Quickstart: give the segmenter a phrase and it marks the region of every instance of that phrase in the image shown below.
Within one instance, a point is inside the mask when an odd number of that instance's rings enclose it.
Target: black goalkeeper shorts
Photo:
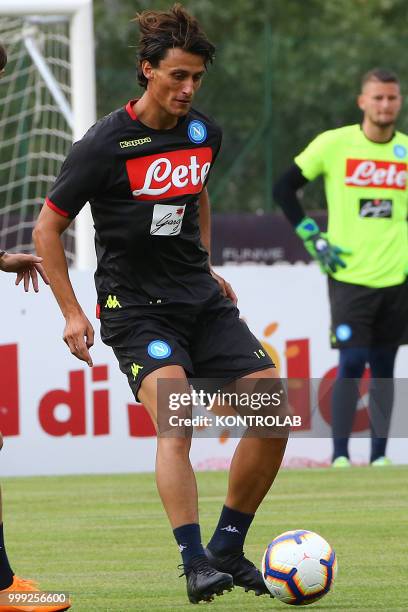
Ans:
[[[117,358],[122,372],[126,375],[130,386],[136,399],[141,384],[145,376],[155,370],[168,365],[181,365],[189,378],[197,378],[222,379],[229,383],[249,373],[275,366],[263,347],[239,315],[239,311],[230,300],[219,294],[200,307],[176,304],[156,304],[145,306],[134,306],[101,311],[101,337],[104,343],[112,347]]]
[[[408,317],[408,282],[399,285],[382,288],[371,288],[364,286],[341,282],[329,277],[328,285],[331,313],[331,346],[335,348],[358,347],[366,348],[373,347],[394,347],[407,343]]]

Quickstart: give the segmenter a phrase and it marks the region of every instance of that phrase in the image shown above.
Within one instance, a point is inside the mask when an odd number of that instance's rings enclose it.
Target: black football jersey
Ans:
[[[86,202],[90,202],[95,229],[95,242],[98,265],[95,277],[99,303],[103,303],[109,295],[116,295],[122,305],[141,305],[156,302],[202,303],[219,290],[218,285],[209,272],[208,254],[200,241],[198,197],[207,183],[211,169],[220,149],[222,135],[219,126],[204,115],[193,109],[170,130],[154,130],[140,122],[134,112],[131,101],[124,107],[113,112],[96,123],[81,140],[74,144],[46,200],[47,204],[58,213],[72,219],[77,215]]]

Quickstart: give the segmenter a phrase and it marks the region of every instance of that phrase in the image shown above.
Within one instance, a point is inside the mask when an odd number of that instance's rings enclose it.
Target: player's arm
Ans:
[[[38,254],[42,257],[44,266],[49,278],[51,288],[59,305],[66,322],[63,338],[72,354],[92,367],[92,361],[89,350],[94,341],[94,331],[91,324],[85,315],[76,297],[69,278],[67,263],[61,237],[63,233],[71,223],[71,219],[64,217],[50,209],[48,205],[44,204],[36,224],[33,234],[34,241]]]
[[[204,247],[207,251],[209,255],[210,269],[211,274],[219,284],[221,291],[225,297],[227,297],[232,300],[235,305],[237,302],[237,297],[230,284],[224,279],[216,273],[214,271],[211,266],[211,215],[209,198],[206,186],[201,193],[199,199],[199,218],[201,242]]]
[[[308,179],[304,175],[301,168],[295,163],[279,178],[274,187],[273,194],[276,201],[281,207],[285,215],[293,226],[297,234],[302,240],[306,249],[309,253],[319,264],[323,272],[328,273],[336,272],[337,269],[346,267],[346,264],[341,257],[342,254],[348,254],[349,252],[329,242],[315,221],[306,215],[298,197],[298,191],[308,183]]]

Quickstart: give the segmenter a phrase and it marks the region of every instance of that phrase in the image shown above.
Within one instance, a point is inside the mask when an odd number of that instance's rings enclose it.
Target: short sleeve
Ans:
[[[330,132],[324,132],[316,137],[300,154],[295,157],[294,161],[299,168],[306,179],[310,181],[315,179],[316,177],[325,173],[325,163],[327,160],[329,146],[331,141]]]
[[[76,142],[62,165],[60,173],[46,198],[48,206],[63,216],[73,219],[88,201],[92,200],[102,188],[108,172],[107,164],[95,145],[95,139],[87,133],[80,141]]]
[[[207,184],[209,180],[211,172],[213,168],[220,151],[222,143],[222,132],[221,128],[217,125],[217,138],[215,146],[210,170],[205,179],[203,187],[207,187]]]

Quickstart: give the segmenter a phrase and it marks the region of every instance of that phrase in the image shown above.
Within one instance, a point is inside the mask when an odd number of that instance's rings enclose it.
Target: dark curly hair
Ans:
[[[168,49],[178,48],[202,57],[206,68],[208,64],[213,62],[215,52],[215,48],[199,25],[197,20],[184,9],[181,4],[177,3],[168,11],[156,11],[146,10],[136,16],[135,21],[139,24],[140,38],[138,49],[138,83],[146,89],[147,85],[147,80],[142,71],[142,62],[147,59],[153,67],[157,67],[159,63],[165,56]]]

